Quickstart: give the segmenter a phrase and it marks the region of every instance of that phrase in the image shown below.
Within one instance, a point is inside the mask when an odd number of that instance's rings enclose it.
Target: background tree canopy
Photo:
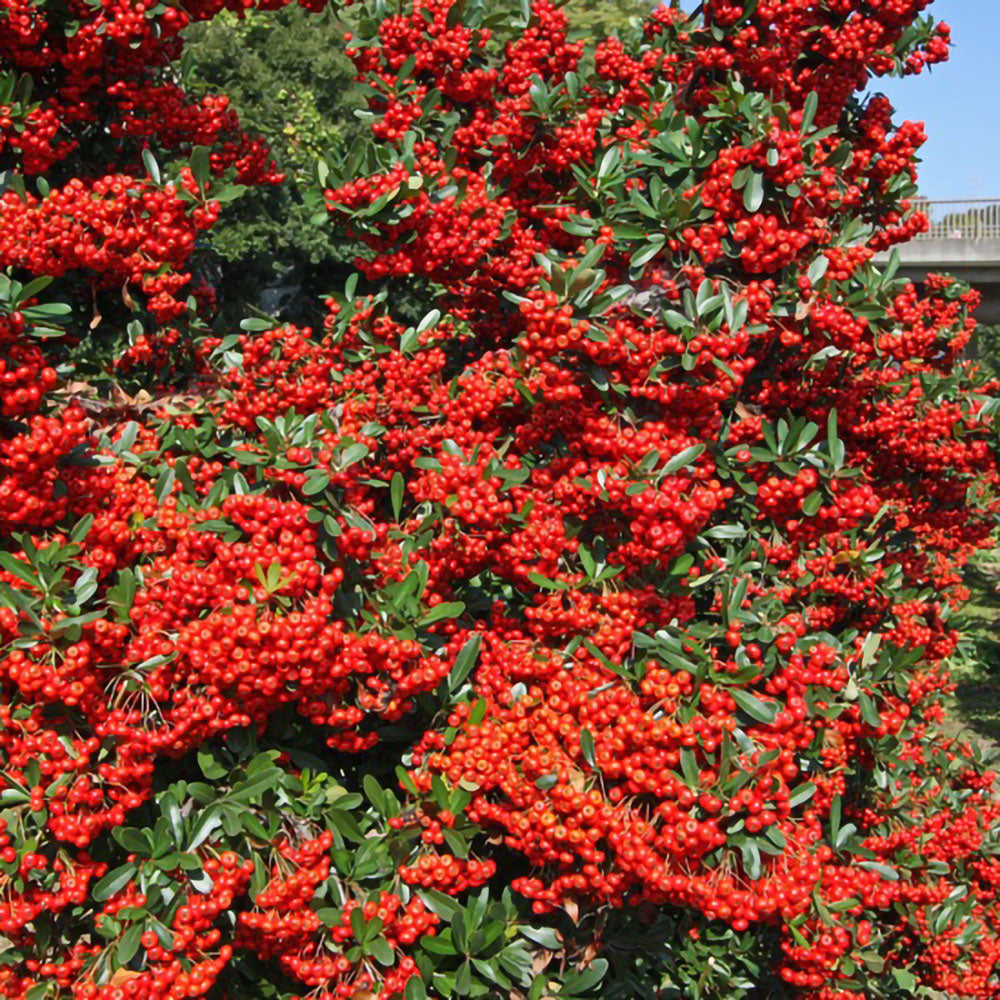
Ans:
[[[279,313],[287,312],[293,298],[298,308],[315,306],[316,300],[346,274],[354,251],[342,241],[334,241],[311,219],[323,209],[316,183],[316,162],[323,156],[334,162],[363,132],[353,112],[364,104],[351,64],[343,52],[344,21],[334,7],[315,15],[296,5],[273,12],[251,11],[241,19],[227,11],[213,21],[195,24],[189,29],[185,65],[187,88],[196,93],[225,93],[247,131],[267,136],[274,160],[286,177],[284,185],[256,187],[227,208],[227,224],[211,234],[211,247],[226,263],[218,287],[224,317],[243,315],[248,303]],[[281,296],[281,285],[299,287],[305,294]]]

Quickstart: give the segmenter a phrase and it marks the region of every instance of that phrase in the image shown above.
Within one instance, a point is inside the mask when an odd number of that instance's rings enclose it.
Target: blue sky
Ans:
[[[929,139],[923,150],[919,179],[921,194],[932,199],[1000,198],[1000,54],[997,47],[1000,36],[1000,0],[934,0],[928,11],[951,26],[953,46],[950,61],[912,78],[873,81],[873,89],[885,93],[897,108],[895,119],[924,121]]]

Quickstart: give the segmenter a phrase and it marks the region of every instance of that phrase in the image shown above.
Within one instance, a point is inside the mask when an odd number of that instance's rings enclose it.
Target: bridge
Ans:
[[[901,261],[900,274],[918,281],[929,272],[945,272],[967,281],[982,293],[982,304],[976,315],[980,322],[986,324],[1000,324],[1000,199],[975,199],[971,200],[922,201],[916,206],[928,215],[931,224],[929,230],[897,248]],[[889,259],[886,253],[875,258],[877,262],[884,263]]]

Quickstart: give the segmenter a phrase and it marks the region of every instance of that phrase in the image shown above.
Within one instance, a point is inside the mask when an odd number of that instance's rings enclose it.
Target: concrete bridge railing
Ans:
[[[917,199],[914,206],[926,214],[931,222],[928,231],[917,236],[913,242],[936,240],[960,240],[967,241],[1000,240],[1000,199],[938,200]]]

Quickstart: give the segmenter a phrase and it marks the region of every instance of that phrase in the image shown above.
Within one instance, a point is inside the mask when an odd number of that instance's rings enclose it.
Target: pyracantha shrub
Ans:
[[[998,508],[994,388],[960,360],[977,295],[944,276],[914,287],[874,259],[927,224],[911,205],[921,127],[893,124],[885,99],[865,96],[872,76],[912,73],[947,56],[948,30],[921,16],[927,0],[707,0],[694,15],[663,5],[637,31],[583,46],[548,0],[522,7],[444,0],[358,4],[347,50],[368,90],[371,141],[326,172],[331,236],[368,248],[356,265],[372,290],[332,289],[321,329],[245,320],[242,332],[211,330],[212,288],[196,276],[198,239],[242,185],[277,182],[261,141],[244,136],[222,98],[190,103],[173,75],[184,25],[224,6],[8,3],[0,34],[5,63],[0,354],[0,928],[0,996],[11,998],[283,998],[841,998],[1000,995],[1000,808],[988,759],[941,728],[964,562],[991,542]],[[434,292],[421,323],[400,322],[382,279],[415,279]]]

